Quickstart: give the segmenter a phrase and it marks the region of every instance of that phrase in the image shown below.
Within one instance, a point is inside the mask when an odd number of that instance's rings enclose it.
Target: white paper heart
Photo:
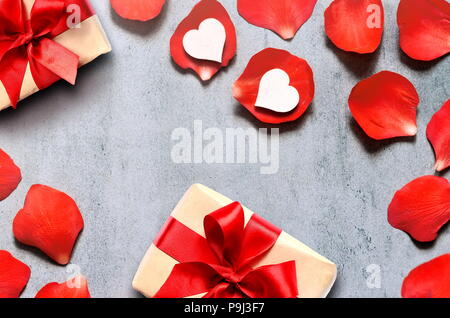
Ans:
[[[296,108],[300,101],[300,97],[299,93],[295,87],[289,86],[290,82],[290,77],[284,70],[278,69],[272,69],[264,74],[264,75],[261,79],[257,99],[255,106],[268,109],[280,113],[286,113]]]
[[[186,33],[183,38],[183,46],[185,51],[192,57],[203,60],[215,61],[221,63],[225,44],[226,36],[225,28],[221,22],[214,18],[210,18],[201,22],[198,30],[191,30]]]

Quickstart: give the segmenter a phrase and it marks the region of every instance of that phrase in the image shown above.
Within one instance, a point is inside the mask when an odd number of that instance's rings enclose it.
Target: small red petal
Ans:
[[[91,296],[88,287],[88,283],[85,277],[81,276],[78,276],[66,282],[60,284],[55,282],[50,283],[46,285],[36,294],[35,298],[91,298]]]
[[[14,162],[4,151],[0,149],[0,201],[5,199],[16,189],[22,178],[20,168],[16,166]]]
[[[418,93],[412,83],[406,78],[396,73],[387,71],[383,71],[375,75],[358,83],[353,89],[349,98],[349,104],[350,110],[354,118],[369,137],[378,140],[404,136],[414,136],[417,132],[416,116],[419,99]]]
[[[397,23],[399,27],[400,35],[400,46],[405,53],[412,58],[418,60],[429,61],[445,55],[450,52],[450,3],[446,0],[401,0],[399,4],[397,15]]]
[[[315,7],[317,0],[239,0],[237,2],[239,14],[250,23],[259,27],[265,28],[273,31],[284,39],[290,39],[294,37],[297,32],[301,27],[311,16]]]
[[[435,240],[440,229],[444,225],[450,220],[450,185],[446,179],[435,176],[425,176],[415,180],[408,184],[396,193],[388,209],[388,221],[394,227],[407,233],[416,240],[422,242],[429,242]]]
[[[401,293],[403,298],[450,298],[450,254],[445,254],[419,266],[412,270],[404,280],[403,283]]]
[[[314,97],[315,86],[314,85],[313,72],[308,63],[304,60],[286,51],[272,48],[267,48],[252,57],[243,73],[233,85],[233,94],[236,99],[259,120],[266,123],[275,124],[288,122],[296,120],[307,110]],[[263,76],[269,71],[274,69],[280,69],[286,72],[290,78],[290,86],[295,87],[300,96],[300,102],[295,109],[287,113],[281,113],[255,106],[258,95],[260,83]]]
[[[230,62],[236,54],[237,43],[235,27],[229,15],[224,7],[217,0],[202,0],[195,6],[187,17],[179,24],[170,41],[170,47],[171,55],[175,63],[183,69],[193,69],[203,81],[208,81],[222,68],[228,66]],[[223,52],[222,63],[194,58],[187,54],[183,45],[183,38],[188,31],[197,30],[202,22],[210,18],[215,19],[221,22],[225,29],[226,33],[226,39]]]
[[[133,20],[143,21],[147,21],[155,18],[160,14],[165,3],[165,0],[110,0],[112,6],[116,13],[123,18]]]
[[[40,249],[56,262],[63,265],[69,263],[73,248],[78,236],[84,225],[81,214],[74,200],[64,193],[43,185],[33,185],[30,189],[26,197],[24,207],[17,214],[13,222],[13,230],[15,238],[22,243],[28,245],[36,247]]]
[[[438,171],[442,171],[449,167],[450,167],[450,98],[442,107],[432,118],[427,128],[427,137],[433,146],[436,156],[436,162],[435,169]]]
[[[25,264],[13,257],[9,252],[0,249],[0,298],[18,298],[28,282],[31,274],[30,268]]]
[[[384,25],[384,10],[381,0],[334,0],[325,11],[325,31],[330,40],[339,48],[343,50],[364,54],[373,52],[379,47],[382,37]]]

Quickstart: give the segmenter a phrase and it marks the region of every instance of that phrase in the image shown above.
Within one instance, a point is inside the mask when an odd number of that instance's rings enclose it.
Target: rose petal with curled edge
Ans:
[[[381,0],[334,0],[326,10],[324,15],[325,19],[325,30],[328,37],[337,47],[343,50],[362,54],[369,53],[373,53],[380,45],[383,33],[384,23],[384,10]]]
[[[450,167],[450,98],[442,107],[432,118],[430,122],[427,127],[427,137],[431,143],[434,149],[436,157],[436,161],[435,168],[438,171],[442,171]]]
[[[421,242],[430,242],[436,239],[439,231],[450,219],[450,183],[444,178],[436,176],[425,176],[414,180],[395,193],[394,197],[388,208],[388,221],[394,227],[407,233],[414,239]]]
[[[21,173],[20,169],[8,155],[4,151],[0,149],[0,201],[5,199],[15,190],[22,179]]]
[[[450,298],[450,254],[445,254],[421,265],[412,270],[404,280],[402,285],[401,294],[403,298]]]
[[[237,42],[236,35],[236,31],[233,23],[225,8],[216,0],[201,0],[192,10],[186,18],[179,24],[170,41],[170,49],[172,58],[177,65],[184,69],[191,69],[197,73],[201,80],[206,81],[210,80],[221,68],[228,66],[230,62],[234,57],[236,53]],[[199,29],[201,23],[208,19],[215,19],[221,23],[225,29],[226,33],[226,37],[225,44],[223,49],[222,62],[198,59],[191,56],[187,53],[183,45],[184,36],[190,31]]]
[[[116,13],[123,18],[131,20],[143,21],[147,21],[153,19],[158,16],[161,12],[166,0],[110,0],[112,6]]]
[[[233,86],[233,96],[237,100],[260,121],[272,124],[276,124],[288,122],[296,120],[303,115],[311,103],[314,97],[315,86],[314,85],[313,72],[308,63],[304,60],[286,51],[272,48],[268,48],[258,53],[251,58],[246,68],[240,77],[236,81]],[[291,111],[286,113],[278,112],[268,109],[256,106],[257,99],[260,86],[263,76],[274,69],[279,69],[285,72],[289,75],[290,81],[289,85],[296,89],[300,97],[300,103]]]
[[[414,136],[417,132],[416,116],[417,112],[417,108],[420,102],[418,94],[412,83],[406,78],[396,73],[387,71],[383,71],[358,83],[353,89],[349,97],[349,108],[355,120],[368,136],[374,139],[379,140],[405,136]]]
[[[82,216],[74,200],[64,193],[44,185],[33,185],[27,194],[24,206],[17,214],[13,222],[13,230],[15,238],[20,242],[40,249],[57,263],[64,265],[68,263],[71,257],[72,251],[78,236],[84,225]]]
[[[28,282],[31,274],[30,268],[25,264],[15,258],[8,252],[4,250],[0,250],[0,298],[18,298]]]
[[[400,45],[402,50],[410,57],[417,60],[430,61],[450,53],[450,3],[446,0],[401,0],[398,7],[397,16],[397,22],[400,34]]]
[[[293,38],[297,32],[301,27],[311,16],[318,0],[242,0],[238,0],[237,4],[239,13],[242,17],[250,23],[259,27],[265,28],[273,31],[285,40]]]
[[[35,298],[91,298],[91,296],[88,287],[88,283],[85,277],[81,276],[77,276],[72,279],[68,281],[63,283],[59,283],[53,282],[46,285],[36,294]]]

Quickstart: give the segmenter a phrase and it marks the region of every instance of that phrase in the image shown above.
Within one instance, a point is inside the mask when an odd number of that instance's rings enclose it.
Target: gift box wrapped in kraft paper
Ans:
[[[150,247],[143,259],[133,280],[133,287],[147,297],[170,298],[188,297],[235,298],[317,298],[326,297],[335,281],[337,272],[335,264],[268,222],[248,209],[203,185],[195,184],[187,191]]]
[[[98,18],[88,0],[0,0],[0,111],[10,106],[16,107],[19,101],[51,85],[61,79],[63,79],[74,85],[78,68],[90,62],[99,56],[111,52],[111,47]]]

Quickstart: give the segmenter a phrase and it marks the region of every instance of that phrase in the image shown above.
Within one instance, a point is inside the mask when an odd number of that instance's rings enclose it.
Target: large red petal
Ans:
[[[353,89],[349,98],[349,104],[350,110],[354,118],[369,137],[379,140],[403,136],[414,136],[417,132],[416,116],[419,99],[418,93],[412,83],[406,78],[396,73],[387,71],[383,71],[375,75],[358,83]]]
[[[450,166],[450,98],[442,107],[432,118],[430,122],[427,127],[427,137],[433,146],[436,156],[436,163],[435,168],[438,172],[444,170]]]
[[[403,283],[401,293],[403,298],[450,298],[450,254],[445,254],[419,266],[412,270],[404,280]]]
[[[243,73],[233,85],[233,94],[236,99],[259,120],[266,123],[276,124],[288,122],[296,120],[307,110],[313,99],[315,89],[312,69],[306,61],[283,50],[268,48],[258,53],[252,57]],[[281,69],[289,75],[290,79],[290,85],[296,88],[300,96],[300,102],[296,108],[288,113],[280,113],[267,109],[255,106],[258,94],[261,78],[269,71],[276,68]]]
[[[397,15],[397,21],[400,32],[400,46],[405,53],[412,58],[418,60],[429,61],[440,57],[450,52],[450,3],[446,0],[401,0],[399,4]]]
[[[36,294],[35,298],[91,298],[91,296],[88,287],[88,283],[85,277],[81,276],[78,276],[66,282],[60,284],[55,282],[46,285]]]
[[[30,268],[25,264],[13,257],[9,252],[0,249],[0,298],[15,298],[19,297],[22,291],[28,283],[31,273]]]
[[[415,180],[408,184],[396,193],[388,209],[388,221],[393,227],[401,230],[407,233],[416,240],[422,242],[429,242],[435,240],[440,229],[444,225],[450,220],[450,185],[446,179],[436,176],[425,176]]]
[[[67,264],[70,259],[74,245],[77,239],[79,232],[83,229],[84,223],[81,214],[74,200],[64,193],[43,185],[33,185],[30,189],[25,200],[24,208],[19,211],[16,216],[13,223],[13,230],[15,238],[22,243],[39,248],[51,258],[59,264]]]
[[[250,23],[257,26],[271,30],[275,32],[284,39],[289,39],[293,38],[302,25],[310,18],[318,0],[243,0],[238,0],[238,10],[240,15]]]
[[[119,16],[126,19],[142,21],[147,21],[153,19],[158,16],[161,12],[166,0],[110,0],[111,4],[113,8]]]
[[[379,47],[382,37],[384,25],[384,10],[381,0],[334,0],[325,11],[325,31],[330,40],[339,48],[343,50],[364,54],[373,52]]]
[[[0,201],[5,199],[16,189],[22,178],[20,168],[16,166],[14,162],[4,151],[0,149]]]
[[[236,37],[236,31],[233,23],[225,8],[217,0],[202,0],[195,6],[187,17],[179,24],[170,41],[170,49],[172,58],[181,68],[194,70],[203,81],[210,80],[222,67],[226,67],[234,57],[236,53],[237,42]],[[191,30],[198,29],[201,23],[207,18],[213,18],[221,22],[225,28],[226,34],[226,39],[222,59],[222,63],[211,61],[196,59],[187,54],[183,46],[183,38],[186,33]]]

